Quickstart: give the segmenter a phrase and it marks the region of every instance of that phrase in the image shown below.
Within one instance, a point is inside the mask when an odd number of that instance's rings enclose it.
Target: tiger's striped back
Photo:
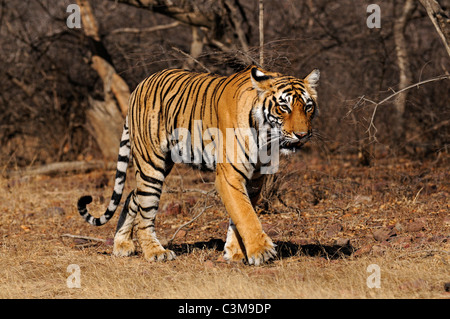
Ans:
[[[165,153],[169,152],[178,141],[179,136],[176,131],[184,129],[190,135],[190,150],[183,150],[190,155],[183,160],[200,168],[214,170],[218,158],[203,158],[210,153],[202,152],[206,146],[203,133],[209,129],[218,129],[224,136],[227,128],[245,127],[249,128],[255,126],[254,119],[247,114],[242,123],[225,126],[221,125],[220,117],[227,118],[233,110],[229,101],[230,92],[233,92],[232,98],[243,98],[236,92],[240,91],[245,92],[251,88],[251,82],[245,71],[230,77],[226,77],[205,73],[197,73],[181,70],[165,70],[150,77],[141,83],[136,90],[136,98],[131,101],[129,115],[131,121],[130,128],[130,135],[135,143],[136,151],[142,158],[143,162],[156,162],[157,158],[162,159]],[[161,177],[164,175],[165,167],[157,167]],[[222,141],[211,139],[216,149]],[[251,108],[247,107],[249,113]],[[248,101],[244,102],[249,105]]]

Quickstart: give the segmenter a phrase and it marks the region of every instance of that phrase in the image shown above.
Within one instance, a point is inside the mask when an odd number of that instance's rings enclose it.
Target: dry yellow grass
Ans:
[[[223,252],[212,247],[203,249],[195,248],[188,252],[179,251],[176,261],[161,263],[147,263],[140,254],[127,258],[111,257],[112,246],[107,242],[97,244],[60,237],[68,233],[107,239],[113,236],[117,216],[105,227],[95,228],[87,224],[77,215],[76,202],[79,196],[88,193],[106,198],[90,205],[92,211],[103,210],[111,191],[110,187],[113,177],[113,172],[93,172],[88,174],[59,177],[26,177],[0,180],[0,298],[288,298],[449,298],[450,294],[444,291],[444,283],[450,281],[448,198],[448,181],[438,178],[433,179],[438,194],[424,192],[415,198],[405,193],[392,195],[396,200],[397,213],[388,209],[380,210],[381,205],[392,207],[386,195],[373,190],[371,202],[362,208],[364,213],[348,209],[343,212],[324,212],[321,205],[331,206],[329,202],[316,203],[300,213],[294,210],[260,216],[265,226],[270,223],[271,236],[280,242],[302,245],[298,238],[312,237],[307,244],[320,241],[320,245],[332,245],[340,237],[350,238],[351,245],[358,253],[334,259],[327,255],[311,256],[302,251],[291,253],[263,267],[252,267],[241,264],[221,262]],[[178,245],[194,244],[211,239],[225,240],[226,228],[219,226],[227,221],[227,217],[220,203],[214,198],[216,208],[209,211],[188,227],[184,236],[176,239]],[[421,216],[426,219],[425,229],[418,232],[398,231],[397,239],[407,237],[407,243],[391,241],[377,242],[372,237],[372,231],[397,222],[407,226],[407,220]],[[170,239],[177,227],[193,216],[186,213],[173,217],[167,210],[158,218],[160,238]],[[183,177],[184,188],[212,189],[207,176],[192,172],[192,178]],[[80,267],[81,288],[68,288],[67,279],[70,274],[66,268],[73,263]],[[381,271],[380,288],[368,288],[367,279],[372,273],[366,270],[371,264],[379,265]],[[180,193],[166,193],[162,206],[173,201],[188,202],[200,194],[184,194]],[[180,176],[188,176],[185,171],[175,171],[167,187],[175,187]],[[299,173],[307,184],[311,176],[305,176],[319,167],[311,164]],[[343,198],[343,204],[333,197],[334,204],[344,206],[346,200],[355,199],[353,195]],[[333,234],[328,227],[337,223],[343,227]],[[201,180],[200,184],[191,184],[194,179]],[[132,181],[128,181],[126,189],[131,189]],[[317,216],[310,216],[313,210],[318,210]],[[385,199],[377,204],[378,196]]]
[[[329,261],[322,258],[296,257],[275,261],[273,264],[259,268],[214,262],[215,253],[199,251],[179,256],[174,262],[150,264],[139,257],[123,258],[115,258],[108,255],[100,255],[86,251],[74,251],[55,241],[45,244],[22,241],[11,248],[5,243],[2,248],[0,278],[0,298],[259,298],[434,298],[449,298],[443,289],[443,284],[450,276],[447,257],[438,255],[426,258],[419,254],[413,257],[398,258],[398,254],[388,254],[382,257],[368,257]],[[380,288],[369,288],[366,282],[369,275],[366,268],[371,264],[378,264],[381,270]],[[69,275],[66,268],[71,264],[77,264],[80,268],[80,288],[68,288],[67,279]]]

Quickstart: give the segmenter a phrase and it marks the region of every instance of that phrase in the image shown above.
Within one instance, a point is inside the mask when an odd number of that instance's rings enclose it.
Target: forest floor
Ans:
[[[258,211],[264,230],[277,243],[278,258],[266,265],[257,267],[223,261],[223,249],[228,223],[227,213],[214,190],[214,174],[197,171],[185,166],[176,166],[167,179],[161,201],[156,227],[159,240],[177,253],[177,258],[172,262],[152,263],[145,261],[139,251],[134,257],[120,258],[112,256],[112,240],[119,213],[104,227],[92,227],[81,219],[76,208],[77,198],[90,193],[95,199],[88,209],[97,216],[104,212],[112,192],[115,172],[110,170],[96,170],[88,173],[59,176],[26,176],[0,179],[0,298],[450,298],[444,287],[450,280],[450,158],[448,154],[422,161],[388,157],[374,160],[371,167],[359,166],[356,158],[349,156],[319,157],[313,154],[303,153],[284,160],[277,177],[266,191]],[[70,288],[72,268],[75,264],[79,277],[78,288]],[[132,190],[134,178],[130,168],[125,191]],[[66,235],[94,237],[99,241],[65,236]],[[179,228],[202,212],[200,216],[187,226]]]

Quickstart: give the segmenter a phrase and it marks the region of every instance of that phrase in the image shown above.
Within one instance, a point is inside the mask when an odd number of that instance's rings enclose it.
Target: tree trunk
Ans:
[[[200,33],[200,31],[198,27],[191,27],[192,33],[192,40],[191,44],[189,57],[188,57],[183,65],[183,69],[191,70],[193,69],[198,57],[200,56],[203,50],[203,39]]]
[[[130,91],[128,86],[124,80],[118,75],[114,68],[110,57],[106,49],[100,40],[97,23],[88,0],[76,0],[80,8],[84,33],[89,41],[92,54],[91,61],[91,66],[103,81],[104,101],[96,100],[89,96],[89,103],[91,108],[87,111],[86,116],[88,123],[88,128],[90,132],[94,137],[105,159],[112,160],[116,160],[124,118],[127,113]]]
[[[259,63],[262,68],[264,67],[264,4],[263,0],[259,0],[259,47],[260,45],[259,52],[260,56],[259,57]]]
[[[436,0],[420,0],[421,3],[425,8],[430,19],[435,27],[436,30],[441,39],[446,50],[450,57],[450,20],[448,16],[444,11]]]
[[[411,73],[407,50],[408,44],[405,38],[405,28],[410,17],[415,8],[414,0],[406,0],[402,9],[401,16],[394,22],[394,37],[397,60],[397,64],[399,69],[399,90],[403,89],[412,83],[412,73]],[[404,133],[404,117],[407,95],[407,91],[400,93],[395,102],[395,124],[393,133],[398,140]]]
[[[88,130],[95,139],[105,159],[110,160],[116,160],[118,155],[120,139],[124,121],[122,116],[118,109],[115,101],[110,97],[105,96],[105,101],[96,100],[89,96],[89,103],[91,108],[87,110],[86,115],[88,123]]]

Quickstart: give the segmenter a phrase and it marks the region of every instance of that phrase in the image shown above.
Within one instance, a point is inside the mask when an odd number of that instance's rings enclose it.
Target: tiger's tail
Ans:
[[[128,124],[128,117],[126,117],[121,139],[120,144],[117,166],[114,189],[110,202],[104,214],[98,218],[93,217],[87,210],[87,205],[92,202],[92,198],[90,195],[81,197],[78,201],[78,210],[81,216],[90,224],[96,226],[100,226],[106,224],[113,216],[120,202],[124,188],[126,177],[127,169],[130,158],[131,151]]]

